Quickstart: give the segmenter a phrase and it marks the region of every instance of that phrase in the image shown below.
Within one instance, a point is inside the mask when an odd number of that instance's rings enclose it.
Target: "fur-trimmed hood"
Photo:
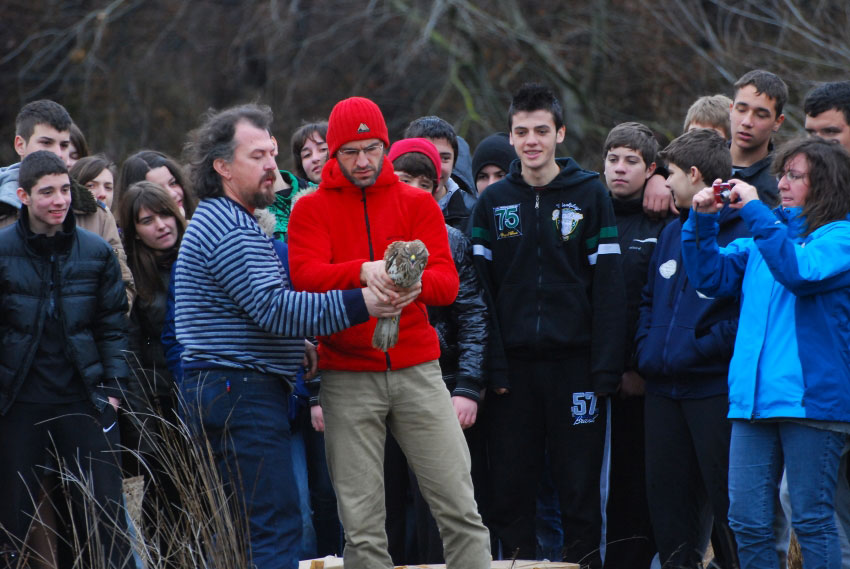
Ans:
[[[72,208],[75,214],[82,215],[94,213],[98,207],[98,203],[91,192],[84,186],[72,179],[71,182]]]
[[[265,234],[270,237],[274,237],[274,234],[276,222],[275,216],[271,212],[266,209],[257,208],[254,212],[254,216],[258,224]]]

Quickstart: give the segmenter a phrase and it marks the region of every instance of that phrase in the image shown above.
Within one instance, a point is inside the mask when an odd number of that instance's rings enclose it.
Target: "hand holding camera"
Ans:
[[[700,213],[715,213],[727,205],[734,209],[739,209],[754,199],[759,199],[757,191],[755,187],[739,179],[730,179],[725,182],[720,179],[716,179],[710,188],[705,188],[693,197],[693,208]]]

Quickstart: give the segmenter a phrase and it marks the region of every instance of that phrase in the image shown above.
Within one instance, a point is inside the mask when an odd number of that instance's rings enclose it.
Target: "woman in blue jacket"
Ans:
[[[840,551],[833,504],[839,461],[850,432],[850,204],[850,154],[838,145],[815,138],[792,141],[779,150],[774,160],[774,170],[779,176],[781,206],[772,212],[759,201],[755,187],[735,179],[730,207],[738,209],[754,237],[734,241],[721,250],[717,245],[717,209],[711,187],[694,196],[693,208],[682,232],[684,261],[688,275],[702,293],[712,296],[742,294],[740,322],[729,372],[729,418],[733,421],[729,472],[730,524],[736,535],[742,568],[778,568],[773,533],[774,505],[784,465],[786,469],[792,508],[792,524],[802,548],[805,567],[840,568]]]

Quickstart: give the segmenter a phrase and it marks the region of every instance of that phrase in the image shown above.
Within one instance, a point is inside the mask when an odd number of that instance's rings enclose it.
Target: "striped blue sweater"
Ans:
[[[369,319],[360,289],[319,293],[292,292],[287,275],[270,241],[250,213],[230,199],[222,197],[202,201],[195,213],[182,241],[175,269],[175,322],[177,339],[184,348],[182,356],[185,370],[216,367],[242,368],[291,377],[302,364],[305,335],[327,335]]]

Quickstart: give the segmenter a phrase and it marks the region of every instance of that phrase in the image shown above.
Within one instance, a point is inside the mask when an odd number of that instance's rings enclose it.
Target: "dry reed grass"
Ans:
[[[179,417],[165,417],[157,413],[153,397],[145,412],[125,411],[141,428],[145,451],[123,448],[122,452],[132,453],[147,471],[141,480],[131,480],[125,488],[132,527],[122,530],[122,539],[131,542],[133,551],[144,569],[211,568],[239,568],[251,566],[247,518],[234,507],[234,488],[223,481],[210,445],[203,434],[198,435]],[[81,491],[84,498],[86,527],[78,528],[71,524],[61,532],[52,519],[43,519],[39,514],[45,510],[36,508],[32,525],[51,537],[52,541],[70,549],[74,559],[71,565],[61,569],[114,569],[95,522],[102,513],[91,489],[91,481],[74,476],[72,470],[58,460],[56,472],[62,483],[61,497],[52,504],[59,518],[68,518],[72,508],[70,488]],[[35,567],[56,567],[54,552],[28,543],[17,543],[17,551],[7,557],[8,569],[29,569]],[[173,482],[179,496],[179,506],[168,508],[143,509],[140,502],[162,496],[154,481],[153,465],[157,465]],[[131,553],[122,563],[122,569],[137,566]],[[230,479],[239,481],[237,473]],[[32,502],[37,503],[37,491]],[[151,384],[141,377],[146,386]]]

